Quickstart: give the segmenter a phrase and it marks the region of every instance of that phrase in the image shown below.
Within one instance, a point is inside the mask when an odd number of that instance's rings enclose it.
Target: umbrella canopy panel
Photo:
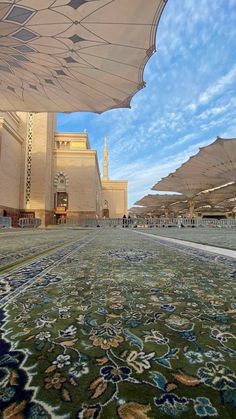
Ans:
[[[129,214],[142,214],[146,211],[146,207],[136,207],[134,206],[132,207],[128,210]]]
[[[229,199],[228,199],[224,201],[219,203],[215,208],[217,208],[227,210],[231,210],[235,208],[236,206],[236,198],[231,198]]]
[[[201,147],[197,155],[191,157],[190,159],[174,172],[174,175],[184,177],[205,176],[208,178],[215,178],[215,187],[231,181],[236,181],[236,138],[228,139],[223,139],[218,137],[215,142],[205,147]]]
[[[147,215],[147,214],[152,212],[154,209],[154,207],[142,206],[144,207],[135,207],[135,206],[129,209],[129,214],[133,214],[143,216]]]
[[[111,108],[129,107],[132,96],[144,86],[143,77],[144,66],[155,50],[155,36],[158,23],[167,0],[22,0],[14,1],[0,0],[0,111],[58,112],[89,111],[100,113]]]
[[[175,202],[169,206],[169,210],[171,211],[171,210],[175,212],[186,210],[190,209],[189,208],[189,205],[187,200],[183,201],[177,202]]]
[[[184,177],[173,174],[171,174],[166,177],[162,179],[153,186],[152,190],[165,191],[178,192],[183,194],[189,198],[193,198],[196,194],[207,189],[213,188],[215,185],[215,179],[206,177],[207,176],[201,177]]]
[[[202,204],[205,203],[209,205],[214,206],[228,199],[233,198],[235,197],[236,193],[236,184],[234,183],[229,185],[228,185],[221,188],[218,188],[211,191],[201,193],[194,198],[194,201],[200,203],[198,204]]]
[[[153,195],[150,194],[145,196],[141,199],[135,203],[135,205],[139,205],[148,206],[152,207],[153,206],[161,208],[162,207],[167,207],[171,204],[178,201],[182,201],[186,199],[187,198],[183,195],[178,195],[176,194],[172,195],[168,194],[164,195],[157,195],[159,194]]]

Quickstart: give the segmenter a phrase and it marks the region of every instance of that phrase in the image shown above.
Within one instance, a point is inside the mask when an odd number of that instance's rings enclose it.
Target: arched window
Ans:
[[[68,183],[69,183],[68,176],[63,172],[59,172],[55,175],[54,180],[54,186],[56,187],[55,200],[55,207],[59,209],[60,208],[66,210],[68,209],[68,195],[67,191]]]
[[[55,175],[54,180],[54,186],[56,187],[57,191],[66,192],[67,187],[69,183],[69,180],[67,174],[63,172],[59,172]]]
[[[109,218],[109,204],[107,200],[104,200],[103,207],[103,217],[105,218]]]

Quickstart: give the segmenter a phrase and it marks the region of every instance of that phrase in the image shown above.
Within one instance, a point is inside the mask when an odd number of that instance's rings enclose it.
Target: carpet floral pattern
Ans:
[[[235,417],[236,397],[236,385],[235,362],[236,352],[235,337],[236,311],[234,263],[226,259],[221,263],[205,259],[196,253],[186,255],[182,252],[162,246],[129,231],[119,230],[100,230],[92,241],[65,258],[47,274],[37,277],[28,288],[2,308],[0,315],[1,329],[0,352],[0,410],[3,418],[87,418],[109,418],[139,419],[163,417],[210,417],[231,418]]]
[[[24,229],[16,232],[12,231],[6,234],[0,230],[0,272],[10,265],[12,266],[17,263],[38,255],[39,254],[48,251],[74,239],[74,240],[78,239],[78,236],[82,237],[88,234],[88,231],[82,230],[68,230],[64,231],[56,230],[43,230],[25,231]]]

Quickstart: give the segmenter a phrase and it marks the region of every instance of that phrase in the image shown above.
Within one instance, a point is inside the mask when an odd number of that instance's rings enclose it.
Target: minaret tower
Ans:
[[[103,157],[103,175],[102,180],[109,180],[108,173],[108,151],[107,142],[107,138],[106,136],[104,140]]]

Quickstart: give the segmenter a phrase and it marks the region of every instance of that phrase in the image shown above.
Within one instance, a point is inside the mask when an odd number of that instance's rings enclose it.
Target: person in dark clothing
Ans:
[[[123,228],[127,226],[127,218],[125,214],[123,216],[123,221],[122,226]]]

